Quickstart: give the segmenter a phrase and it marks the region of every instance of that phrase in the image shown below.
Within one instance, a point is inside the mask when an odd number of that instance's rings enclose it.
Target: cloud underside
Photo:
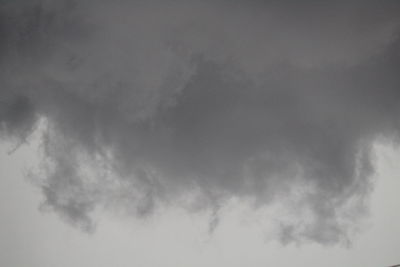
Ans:
[[[42,129],[43,164],[37,184],[42,190],[45,198],[44,206],[53,210],[75,225],[89,230],[93,227],[92,214],[96,209],[119,210],[141,217],[150,214],[159,207],[178,206],[194,211],[209,208],[215,211],[227,200],[235,198],[251,202],[257,208],[280,202],[290,203],[292,210],[303,214],[282,222],[278,238],[284,243],[301,240],[309,240],[325,244],[334,244],[348,239],[349,231],[362,215],[371,186],[372,162],[371,147],[378,137],[396,141],[399,135],[400,90],[399,85],[399,4],[389,3],[363,4],[309,4],[297,5],[218,1],[152,2],[34,1],[27,3],[18,1],[0,4],[0,31],[2,40],[0,46],[0,119],[2,136],[23,143],[40,124]],[[211,224],[218,223],[215,216]]]

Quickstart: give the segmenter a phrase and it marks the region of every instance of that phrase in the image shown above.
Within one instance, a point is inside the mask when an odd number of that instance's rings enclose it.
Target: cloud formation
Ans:
[[[329,244],[347,240],[349,226],[356,221],[371,187],[370,177],[373,170],[370,147],[377,138],[383,137],[395,140],[399,135],[400,92],[399,87],[399,49],[400,5],[394,2],[369,4],[349,3],[286,4],[238,1],[96,1],[36,1],[2,2],[0,10],[0,30],[2,41],[0,45],[0,119],[2,136],[23,142],[41,121],[44,126],[42,142],[44,157],[42,176],[38,183],[45,197],[45,205],[73,224],[88,230],[94,228],[91,215],[96,208],[119,210],[141,216],[149,215],[155,208],[166,205],[178,205],[193,210],[211,207],[214,211],[227,199],[234,198],[253,201],[255,207],[263,207],[290,197],[296,200],[296,210],[307,216],[283,222],[279,238],[284,243],[299,240],[308,240]]]

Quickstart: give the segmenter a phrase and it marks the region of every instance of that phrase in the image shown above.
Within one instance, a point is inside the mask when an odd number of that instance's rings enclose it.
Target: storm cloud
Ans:
[[[44,195],[43,207],[53,210],[72,224],[87,230],[93,229],[92,213],[97,209],[120,210],[139,217],[149,215],[158,207],[179,206],[192,211],[210,208],[213,212],[212,229],[218,221],[217,210],[226,201],[233,198],[250,201],[256,209],[291,198],[298,213],[304,214],[282,223],[278,238],[284,243],[299,240],[309,240],[325,244],[347,241],[350,230],[362,215],[372,185],[373,161],[372,145],[379,139],[397,142],[400,132],[400,60],[399,55],[400,3],[388,1],[371,4],[358,2],[322,3],[311,2],[294,4],[257,1],[2,1],[0,9],[0,109],[1,137],[14,140],[18,144],[25,142],[37,127],[42,127],[43,164],[37,182]]]

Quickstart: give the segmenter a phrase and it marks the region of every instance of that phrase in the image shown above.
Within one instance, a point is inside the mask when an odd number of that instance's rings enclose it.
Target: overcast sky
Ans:
[[[398,145],[400,134],[400,41],[400,4],[394,1],[363,3],[352,1],[343,3],[240,1],[105,1],[36,0],[32,1],[1,1],[0,6],[0,57],[1,219],[6,222],[1,230],[2,261],[8,266],[215,266],[285,266],[300,262],[305,266],[315,265],[383,266],[396,263],[395,251],[400,249],[397,226],[399,201],[395,191],[399,184]]]

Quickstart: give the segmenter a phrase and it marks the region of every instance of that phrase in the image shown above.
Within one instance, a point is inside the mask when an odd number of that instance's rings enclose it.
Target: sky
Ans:
[[[95,233],[85,233],[60,220],[53,212],[39,209],[39,204],[43,202],[43,196],[39,190],[32,185],[27,175],[39,163],[37,157],[39,146],[35,134],[30,142],[9,156],[12,144],[3,142],[0,147],[0,187],[2,191],[0,198],[0,262],[0,266],[43,267],[96,266],[100,267],[113,266],[121,267],[136,266],[174,267],[187,266],[318,266],[336,267],[340,266],[369,267],[394,265],[399,262],[400,232],[400,222],[398,194],[400,166],[400,149],[388,145],[376,144],[376,173],[374,177],[374,188],[369,200],[369,215],[363,222],[363,228],[349,246],[333,245],[328,246],[314,243],[290,244],[284,245],[276,241],[274,234],[276,230],[269,222],[268,211],[255,212],[248,206],[232,202],[224,211],[219,225],[212,234],[208,233],[209,212],[189,215],[181,209],[169,209],[144,220],[104,213],[99,215],[98,225]]]
[[[394,1],[367,3],[352,1],[344,3],[237,1],[106,1],[37,0],[0,2],[0,61],[1,219],[5,221],[0,231],[4,265],[21,266],[267,266],[288,266],[295,263],[304,266],[384,266],[397,263],[396,252],[399,248],[398,229],[398,169],[400,128],[399,51],[400,5]]]

